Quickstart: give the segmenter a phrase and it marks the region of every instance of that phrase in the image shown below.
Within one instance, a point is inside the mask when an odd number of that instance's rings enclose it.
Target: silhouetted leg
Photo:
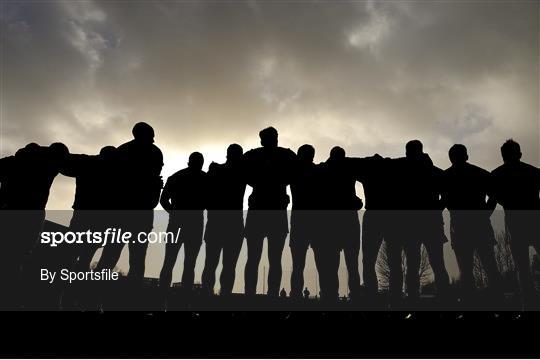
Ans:
[[[39,275],[42,262],[47,262],[52,261],[52,266],[53,270],[59,270],[57,258],[49,258],[44,254],[50,254],[48,251],[43,253],[39,250],[44,250],[45,245],[39,244],[39,237],[43,226],[45,215],[44,211],[32,211],[24,211],[18,215],[14,224],[16,226],[15,233],[16,238],[11,241],[19,241],[23,249],[21,267],[21,273],[17,287],[20,292],[22,301],[30,308],[39,309],[58,309],[60,297],[60,290],[63,285],[59,281],[52,284],[48,284],[41,281]]]
[[[334,249],[329,247],[323,247],[319,246],[314,248],[315,261],[319,277],[319,281],[322,300],[336,301],[339,295],[339,282],[338,273],[340,257],[340,253],[338,249]]]
[[[180,240],[176,243],[168,242],[166,244],[164,262],[160,274],[159,282],[159,286],[164,289],[168,289],[171,285],[173,268],[174,268],[178,255],[182,245],[182,243]]]
[[[133,285],[141,285],[144,277],[145,271],[145,263],[148,244],[147,242],[143,243],[135,242],[137,243],[129,243],[129,267],[128,278]]]
[[[4,212],[0,211],[0,241],[2,241],[3,252],[4,256],[0,262],[0,279],[4,289],[0,295],[0,311],[9,311],[16,310],[21,304],[21,268],[24,257],[24,248],[22,243],[17,240],[17,222],[13,221],[17,216],[7,211]]]
[[[205,293],[210,294],[214,294],[215,278],[216,278],[215,274],[219,261],[222,249],[221,245],[216,242],[210,242],[206,241],[206,253],[204,269],[202,275],[202,286]]]
[[[247,260],[245,268],[245,295],[255,295],[256,293],[258,274],[258,269],[262,254],[263,245],[264,237],[251,237],[247,238]]]
[[[69,306],[71,301],[79,304],[79,307],[86,309],[93,310],[97,309],[96,286],[94,286],[93,281],[84,281],[86,282],[72,284],[72,286],[64,290],[64,294],[62,298],[62,304],[64,309]],[[74,271],[89,271],[90,269],[91,262],[99,246],[100,245],[84,244],[80,249],[79,255],[74,265]]]
[[[382,227],[386,225],[380,221],[383,215],[381,211],[366,210],[363,219],[362,246],[362,253],[363,257],[362,261],[363,265],[363,276],[365,289],[368,295],[376,295],[378,292],[378,281],[376,271],[376,264],[379,252],[383,240]]]
[[[445,266],[444,260],[443,247],[443,243],[437,240],[433,241],[427,241],[424,245],[426,248],[430,264],[433,271],[438,296],[443,296],[447,295],[449,286],[449,276]]]
[[[469,244],[458,244],[454,243],[454,250],[460,274],[460,279],[464,293],[469,296],[474,290],[473,264],[474,258],[474,252],[472,246]]]
[[[95,254],[99,248],[99,246],[85,246],[81,251],[81,253],[80,253],[77,261],[75,267],[79,271],[88,271],[90,268],[93,257],[94,258]]]
[[[268,257],[269,261],[268,284],[268,295],[277,297],[279,294],[282,277],[282,255],[284,247],[287,234],[281,235],[268,236]]]
[[[477,249],[477,252],[483,267],[487,275],[490,288],[494,290],[498,293],[502,293],[502,286],[503,280],[501,275],[498,269],[495,257],[494,246],[491,244],[488,243],[480,245]]]
[[[322,297],[327,291],[327,284],[326,282],[328,269],[327,260],[324,256],[325,256],[325,251],[319,246],[313,248],[314,256],[316,268],[318,273],[318,279],[320,294],[315,294]]]
[[[360,288],[359,262],[358,260],[359,256],[359,251],[360,243],[359,245],[359,238],[355,243],[347,245],[344,250],[345,260],[348,273],[348,285],[350,293],[350,298],[355,298],[359,296]]]
[[[304,285],[304,274],[305,264],[308,246],[303,244],[292,245],[291,248],[292,262],[291,287],[290,297],[297,298],[301,298]]]
[[[529,255],[529,238],[532,236],[537,236],[536,231],[530,231],[528,217],[525,212],[515,211],[505,211],[506,231],[510,233],[510,245],[515,265],[519,278],[520,286],[524,300],[534,296],[535,292],[531,271]]]
[[[533,280],[531,272],[529,254],[529,246],[525,239],[521,239],[512,237],[511,242],[511,248],[512,254],[519,277],[520,283],[521,288],[524,296],[528,296],[535,293]]]
[[[117,264],[124,246],[124,244],[110,243],[103,248],[102,255],[96,267],[96,271],[100,271],[104,269],[113,269]]]
[[[406,259],[407,268],[406,273],[406,286],[407,296],[410,298],[418,298],[420,291],[420,278],[419,274],[421,261],[421,245],[418,241],[414,240],[409,240],[405,242],[404,248]]]
[[[237,239],[231,238],[229,239],[228,243],[224,245],[223,250],[222,271],[220,277],[220,293],[223,295],[227,295],[232,292],[235,280],[235,276],[237,263],[240,252],[242,247],[243,241],[243,236],[238,234]]]
[[[390,274],[389,277],[389,294],[391,299],[398,299],[402,297],[403,283],[402,254],[403,248],[400,242],[393,239],[385,242],[388,264]]]
[[[198,256],[199,251],[202,244],[201,242],[202,234],[194,234],[194,237],[185,240],[184,247],[185,254],[184,263],[184,267],[182,275],[182,286],[188,290],[192,290],[194,282],[195,270],[196,261]]]
[[[108,269],[113,270],[116,266],[121,255],[124,245],[123,243],[108,243],[104,248],[101,256],[96,267],[95,271],[101,271],[104,269]],[[106,282],[100,282],[97,284],[98,291],[97,289],[98,297],[103,301],[102,304],[106,307],[107,299],[111,296],[115,289]]]

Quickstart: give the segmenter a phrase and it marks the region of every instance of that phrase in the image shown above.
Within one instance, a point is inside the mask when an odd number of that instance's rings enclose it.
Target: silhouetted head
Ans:
[[[418,159],[422,158],[423,152],[423,144],[418,140],[410,140],[406,145],[406,157],[410,159]]]
[[[334,161],[340,161],[344,159],[346,155],[346,153],[344,149],[338,146],[336,146],[331,149],[330,154],[329,160]]]
[[[66,159],[66,158],[69,154],[69,150],[65,144],[58,142],[52,143],[49,147],[53,160],[58,161],[62,161]]]
[[[501,147],[501,153],[504,163],[514,163],[519,162],[522,156],[520,145],[512,139],[508,139]]]
[[[154,136],[155,136],[153,128],[148,124],[144,122],[140,122],[136,124],[135,124],[132,130],[132,134],[133,134],[135,140],[146,143],[153,143],[154,141]]]
[[[228,146],[227,151],[227,162],[230,163],[235,163],[241,160],[243,153],[243,148],[238,144],[232,144]]]
[[[315,154],[315,150],[313,146],[308,144],[303,144],[305,145],[300,146],[297,152],[297,155],[300,160],[303,161],[310,163],[313,163],[314,158]]]
[[[188,162],[188,167],[191,169],[200,171],[202,168],[204,163],[204,159],[203,155],[199,152],[194,152],[190,154]]]
[[[110,160],[114,158],[116,153],[116,147],[112,146],[106,146],[101,149],[99,154],[100,158],[104,159],[105,160]]]
[[[19,157],[33,154],[37,153],[40,149],[42,147],[36,143],[29,143],[24,147],[16,151],[15,156]]]
[[[261,145],[264,147],[270,148],[274,148],[278,146],[278,134],[277,130],[273,127],[269,127],[260,131],[259,134]]]
[[[464,145],[460,144],[454,144],[449,150],[449,157],[452,164],[457,165],[466,163],[469,158],[467,153],[467,149]]]

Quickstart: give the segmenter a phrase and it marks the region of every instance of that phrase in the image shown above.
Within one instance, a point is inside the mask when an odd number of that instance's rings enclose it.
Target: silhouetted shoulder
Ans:
[[[151,151],[156,160],[156,161],[160,161],[160,162],[163,166],[163,154],[160,148],[154,144],[152,144],[151,147]]]
[[[248,151],[243,154],[243,158],[246,160],[250,160],[257,157],[258,156],[263,152],[263,148],[261,147],[257,148],[255,148]]]
[[[296,159],[297,157],[296,153],[289,148],[283,148],[279,147],[277,148],[280,153],[281,154],[286,157],[288,157],[291,159]]]
[[[64,162],[62,168],[60,169],[60,173],[65,176],[72,177],[76,177],[90,172],[95,171],[95,163],[99,160],[98,156],[93,155],[79,154],[70,154]]]
[[[210,176],[214,176],[219,174],[224,167],[224,166],[225,165],[214,162],[212,162],[209,166],[209,168],[207,174]]]
[[[176,181],[181,179],[190,173],[190,169],[186,168],[176,172],[170,176],[169,177],[167,181]]]
[[[9,156],[0,159],[0,181],[2,181],[2,178],[10,174],[15,168],[16,164],[16,160],[15,156]]]

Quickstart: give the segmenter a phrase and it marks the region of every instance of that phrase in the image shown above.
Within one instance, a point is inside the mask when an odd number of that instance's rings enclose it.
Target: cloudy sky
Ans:
[[[343,146],[350,155],[363,156],[377,152],[386,156],[402,156],[405,141],[414,138],[422,140],[435,162],[442,167],[449,166],[446,151],[455,142],[468,145],[471,161],[492,170],[500,163],[499,145],[510,136],[521,143],[525,160],[539,166],[539,1],[414,1],[197,1],[1,1],[1,47],[0,156],[8,156],[31,140],[45,145],[57,140],[66,143],[72,152],[95,153],[104,145],[117,145],[128,140],[133,123],[146,120],[156,128],[156,142],[165,154],[164,176],[184,166],[190,151],[202,151],[208,160],[223,161],[226,145],[235,141],[249,148],[258,145],[257,130],[272,124],[279,130],[281,145],[294,149],[306,142],[317,148],[317,160],[324,160],[333,145]],[[73,180],[58,176],[53,187],[48,209],[70,209],[73,197]]]

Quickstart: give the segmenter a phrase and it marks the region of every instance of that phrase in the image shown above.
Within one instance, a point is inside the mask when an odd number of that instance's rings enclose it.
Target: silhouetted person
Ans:
[[[205,264],[202,276],[202,285],[206,293],[213,294],[215,282],[215,275],[220,256],[223,251],[222,269],[220,280],[220,295],[227,295],[231,294],[234,284],[237,260],[243,243],[244,220],[243,215],[243,201],[246,185],[242,167],[243,148],[237,144],[231,144],[227,150],[227,161],[223,164],[212,163],[209,168],[208,175],[208,182],[207,221],[205,233],[206,251]]]
[[[383,241],[387,239],[391,226],[392,218],[390,214],[392,207],[392,193],[395,186],[392,184],[395,180],[390,171],[392,159],[383,159],[379,154],[374,156],[365,158],[351,158],[350,161],[356,175],[356,180],[362,183],[365,197],[365,210],[362,222],[362,256],[364,285],[366,294],[371,297],[378,295],[378,281],[376,271],[376,264],[380,248]]]
[[[321,279],[321,288],[328,298],[334,298],[337,294],[339,285],[338,276],[340,253],[343,249],[348,275],[348,283],[350,298],[357,298],[360,290],[359,260],[360,242],[360,226],[358,212],[363,206],[361,199],[357,196],[355,188],[356,178],[355,172],[345,155],[345,150],[337,146],[331,149],[329,160],[320,165],[323,175],[322,197],[324,204],[324,239],[319,240],[322,247],[321,252],[314,248],[316,263]],[[323,289],[323,282],[327,291]]]
[[[250,295],[255,295],[258,276],[258,269],[262,253],[264,239],[268,237],[268,257],[269,261],[268,284],[268,295],[278,297],[282,274],[281,258],[288,231],[288,225],[286,209],[289,202],[289,198],[286,192],[286,187],[290,183],[292,169],[296,159],[296,154],[289,149],[278,147],[278,134],[276,129],[271,127],[262,130],[259,134],[262,147],[248,151],[244,156],[243,163],[245,170],[247,182],[253,189],[248,201],[249,208],[246,221],[246,231],[245,236],[247,240],[248,257],[245,269],[245,294]]]
[[[303,292],[303,295],[305,299],[309,299],[310,293],[310,292],[306,286]]]
[[[111,211],[122,205],[116,201],[116,193],[119,189],[117,181],[118,175],[116,171],[119,165],[117,159],[117,149],[113,146],[106,146],[101,149],[99,155],[70,154],[61,172],[62,174],[76,179],[75,198],[72,206],[74,210],[70,225],[70,231],[77,232],[84,232],[88,230],[103,232],[110,227],[115,228],[114,218]],[[82,244],[82,246],[71,246],[74,250],[73,257],[68,265],[72,265],[71,262],[76,263],[74,268],[78,271],[88,271],[95,252],[100,248],[102,244]]]
[[[119,166],[117,170],[119,177],[116,197],[119,204],[117,215],[117,227],[123,231],[130,231],[135,238],[141,233],[149,233],[153,227],[153,209],[157,206],[163,182],[160,175],[163,164],[163,156],[161,151],[154,143],[154,129],[146,123],[140,122],[133,127],[132,132],[134,139],[117,147],[116,155]],[[133,241],[128,244],[129,250],[129,267],[128,278],[133,285],[137,286],[141,284],[145,273],[145,261],[148,242]],[[108,243],[105,248],[96,268],[97,272],[103,269],[112,269],[116,266],[125,243]]]
[[[316,166],[313,162],[315,150],[311,145],[305,144],[300,147],[297,152],[298,160],[294,170],[294,175],[291,183],[292,207],[291,217],[290,246],[292,258],[291,288],[290,295],[291,298],[301,298],[304,285],[304,273],[307,251],[311,241],[317,234],[315,224],[317,220],[316,213],[316,202],[319,195],[318,180],[319,175]]]
[[[208,186],[207,175],[202,169],[204,161],[203,155],[197,151],[189,155],[188,167],[177,172],[168,178],[162,193],[160,203],[169,214],[169,222],[167,231],[176,234],[180,228],[180,236],[177,243],[171,242],[166,243],[165,257],[159,280],[160,287],[168,289],[171,283],[173,269],[182,245],[184,245],[184,264],[181,282],[183,288],[189,291],[193,289],[195,265],[202,241],[204,222],[204,211],[206,207]]]
[[[391,235],[392,239],[388,242],[388,260],[392,269],[397,269],[397,263],[401,261],[401,252],[405,251],[407,264],[406,281],[407,296],[411,299],[419,298],[420,291],[420,278],[419,273],[421,262],[421,245],[425,247],[428,255],[430,264],[434,274],[438,295],[443,296],[447,294],[449,283],[449,277],[444,264],[443,245],[447,240],[445,235],[442,214],[443,205],[440,198],[442,190],[442,170],[434,166],[428,155],[424,153],[422,143],[417,140],[412,140],[406,144],[406,158],[395,162],[400,176],[396,178],[397,185],[402,187],[401,195],[398,199],[401,203],[399,207],[405,210],[399,212],[399,217],[394,224],[396,228]],[[402,284],[401,274],[395,274],[391,272],[390,292],[394,298],[401,292]]]
[[[23,296],[21,292],[39,281],[39,264],[35,263],[35,257],[31,256],[32,249],[39,245],[38,240],[45,217],[45,209],[51,185],[58,174],[69,152],[66,146],[60,143],[53,143],[48,148],[32,143],[16,152],[14,156],[7,157],[0,160],[1,206],[3,211],[0,217],[0,224],[3,252],[5,256],[0,263],[0,275],[5,290],[1,302],[3,308],[12,308],[22,300],[18,296]]]
[[[459,268],[462,285],[466,295],[470,295],[473,291],[475,286],[473,273],[474,255],[478,255],[488,277],[489,285],[495,290],[500,291],[502,279],[497,267],[494,250],[496,243],[493,229],[490,221],[490,217],[496,205],[491,192],[491,177],[489,172],[468,162],[468,156],[466,146],[459,144],[454,144],[449,151],[449,157],[452,164],[444,173],[443,202],[449,210],[451,219],[450,226],[451,240]]]
[[[66,176],[75,178],[75,197],[72,207],[74,211],[70,222],[69,231],[76,232],[104,232],[108,228],[117,228],[117,215],[113,210],[118,208],[122,204],[117,202],[118,182],[118,175],[117,170],[119,166],[116,157],[116,148],[112,146],[104,146],[98,155],[70,154],[63,167],[61,173]],[[102,244],[86,242],[82,244],[61,244],[55,249],[58,253],[58,271],[64,268],[69,268],[75,271],[88,271],[93,257]],[[62,298],[62,308],[68,308],[76,304],[80,307],[91,309],[97,307],[97,293],[92,282],[79,282],[71,284],[62,284],[64,291]]]
[[[493,170],[492,175],[495,199],[505,209],[505,220],[506,230],[510,235],[510,243],[513,257],[519,277],[523,298],[526,303],[537,301],[537,297],[531,272],[529,250],[529,246],[533,245],[536,251],[540,255],[540,238],[538,230],[538,223],[539,219],[538,212],[540,208],[539,192],[540,188],[540,169],[521,161],[522,153],[518,143],[510,139],[501,146],[501,153],[504,164]]]

